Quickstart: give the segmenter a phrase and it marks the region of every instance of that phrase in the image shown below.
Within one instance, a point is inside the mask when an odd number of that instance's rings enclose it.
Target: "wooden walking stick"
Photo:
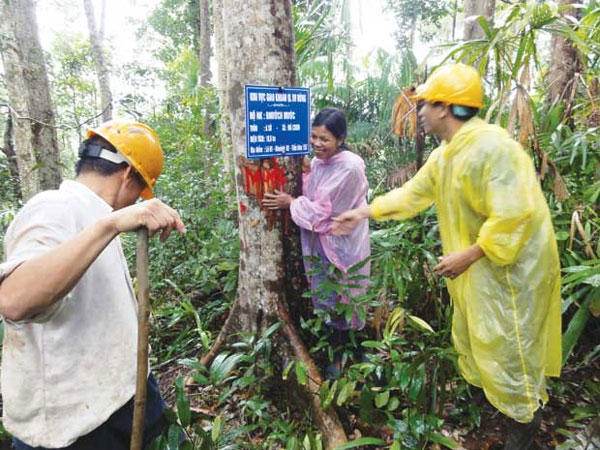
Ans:
[[[142,450],[146,407],[147,386],[148,372],[148,346],[149,324],[149,282],[148,231],[146,227],[142,227],[137,232],[136,259],[136,267],[138,294],[138,330],[137,363],[136,390],[134,404],[134,410],[132,432],[130,450]]]

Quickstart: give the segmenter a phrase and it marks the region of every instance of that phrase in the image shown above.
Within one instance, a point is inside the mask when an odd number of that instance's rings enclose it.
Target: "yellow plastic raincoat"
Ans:
[[[408,218],[436,203],[444,254],[463,250],[478,242],[486,255],[456,279],[446,281],[454,304],[452,337],[459,356],[459,369],[468,382],[484,389],[487,399],[501,412],[519,422],[530,422],[539,406],[548,400],[545,385],[545,376],[559,376],[561,361],[561,311],[559,258],[549,211],[541,190],[531,158],[503,129],[474,118],[464,124],[449,143],[444,142],[431,154],[426,163],[413,178],[402,187],[375,199],[372,204],[372,213],[376,220]]]

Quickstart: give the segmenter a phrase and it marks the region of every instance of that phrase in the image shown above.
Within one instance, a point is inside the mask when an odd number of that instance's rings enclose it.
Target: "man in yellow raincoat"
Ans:
[[[482,388],[491,404],[511,419],[504,450],[523,450],[531,448],[541,421],[540,406],[547,402],[546,377],[560,375],[561,356],[560,269],[556,242],[549,212],[531,158],[502,128],[488,124],[474,116],[483,105],[483,90],[479,73],[471,67],[460,64],[451,64],[439,68],[417,89],[416,98],[423,101],[419,113],[426,131],[442,139],[441,145],[432,152],[426,163],[413,178],[402,187],[375,199],[371,205],[346,212],[335,219],[334,233],[345,234],[367,216],[379,220],[410,218],[435,202],[444,254],[435,270],[439,275],[448,277],[447,285],[454,303],[452,337],[459,356],[459,369],[468,382]]]

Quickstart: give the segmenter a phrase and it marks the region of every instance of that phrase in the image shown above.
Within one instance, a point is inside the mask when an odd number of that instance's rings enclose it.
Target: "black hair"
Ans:
[[[95,135],[85,140],[80,144],[79,151],[79,159],[75,165],[75,171],[77,176],[84,173],[90,172],[94,172],[104,176],[109,176],[122,170],[126,169],[130,165],[125,162],[119,163],[115,163],[99,157],[89,156],[99,150],[98,147],[114,153],[118,153],[117,149],[109,142],[100,136]],[[133,173],[136,180],[141,186],[145,187],[148,185],[136,169]]]
[[[75,165],[75,171],[77,176],[84,173],[91,172],[95,172],[105,176],[109,176],[129,166],[127,163],[116,163],[97,157],[92,157],[87,155],[87,152],[93,147],[101,146],[105,150],[117,153],[117,149],[105,139],[97,135],[93,135],[93,136],[85,140],[80,144],[79,151],[79,159]]]
[[[345,141],[347,134],[347,122],[345,114],[340,108],[328,107],[323,109],[317,114],[312,123],[312,127],[324,126],[327,130],[333,134],[336,139],[343,139],[343,143],[339,147],[346,150],[350,150]]]

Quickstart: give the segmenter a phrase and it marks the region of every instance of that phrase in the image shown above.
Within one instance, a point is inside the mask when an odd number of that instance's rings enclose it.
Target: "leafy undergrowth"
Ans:
[[[276,336],[277,324],[260,339],[245,336],[228,351],[219,355],[209,368],[202,367],[193,357],[157,371],[161,389],[169,403],[173,406],[172,418],[171,447],[166,436],[161,448],[220,449],[289,449],[316,450],[322,448],[321,438],[312,421],[310,411],[298,392],[306,374],[298,363],[281,366],[272,355],[272,341]],[[442,386],[429,383],[427,369],[424,379],[409,373],[419,358],[414,356],[404,362],[404,373],[395,378],[388,378],[393,362],[385,352],[385,348],[374,348],[373,342],[386,342],[386,336],[380,341],[370,341],[363,335],[354,340],[362,340],[362,346],[349,343],[344,350],[348,357],[347,366],[339,380],[327,383],[320,393],[326,406],[337,408],[348,437],[356,442],[379,442],[374,445],[347,448],[422,449],[462,448],[468,450],[492,450],[500,447],[503,441],[504,417],[487,402],[479,389],[468,387],[454,372]],[[586,448],[586,428],[600,412],[600,362],[598,348],[583,342],[576,356],[580,361],[567,367],[560,378],[549,381],[550,400],[543,411],[543,424],[536,443],[540,448],[556,448],[561,450]],[[418,324],[403,330],[404,335],[414,338],[424,332]],[[322,346],[315,353],[315,359],[322,365],[327,362],[327,349]],[[190,440],[181,446],[177,443],[183,429]],[[356,354],[359,347],[363,347],[367,356],[358,358]],[[440,390],[446,391],[445,399],[440,400]],[[394,336],[396,346],[402,337]],[[438,396],[431,396],[433,386]],[[434,361],[428,360],[428,369]]]

